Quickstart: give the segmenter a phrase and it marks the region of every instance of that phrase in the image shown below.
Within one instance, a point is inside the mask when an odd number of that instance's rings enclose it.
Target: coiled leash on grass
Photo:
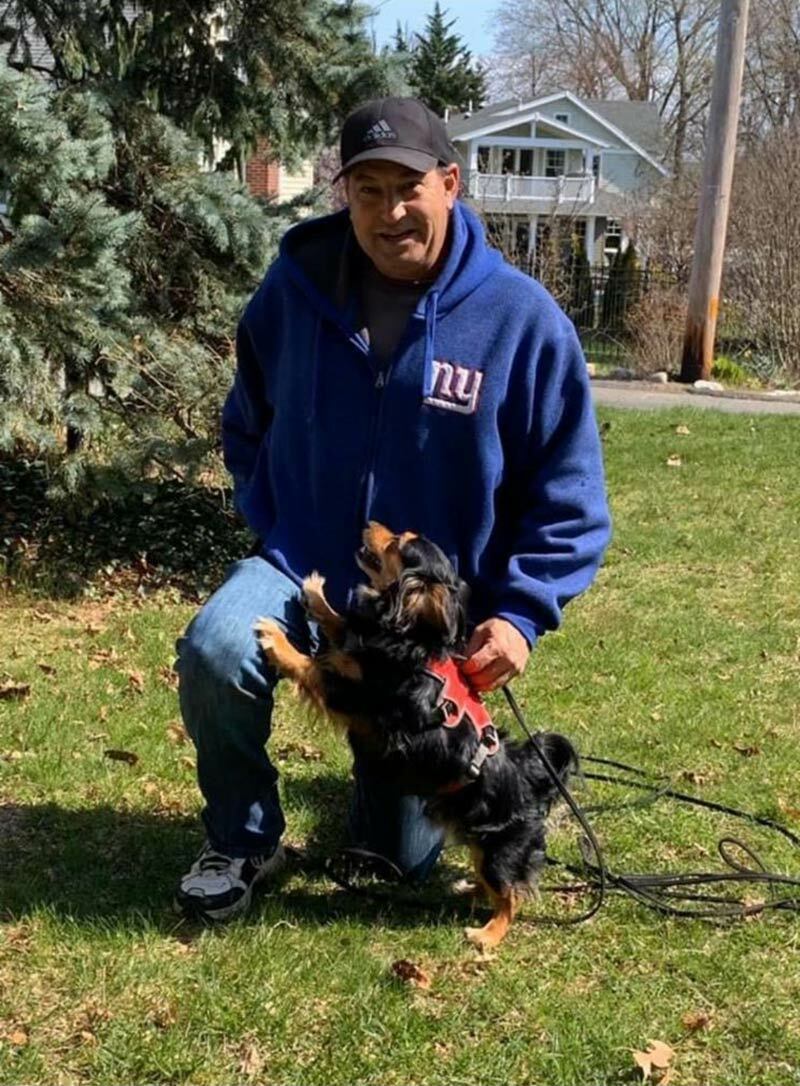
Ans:
[[[747,917],[769,910],[800,913],[800,879],[769,871],[755,849],[738,838],[726,836],[718,840],[718,854],[730,870],[718,872],[652,873],[615,873],[608,867],[601,847],[587,817],[587,812],[604,813],[648,805],[664,798],[729,815],[779,833],[794,846],[800,849],[800,837],[775,820],[672,789],[665,777],[656,777],[626,763],[589,755],[581,757],[582,766],[589,764],[621,771],[616,773],[582,770],[581,777],[644,792],[641,800],[582,809],[560,778],[535,735],[530,731],[512,691],[506,685],[503,690],[515,719],[536,752],[553,783],[584,832],[579,841],[582,865],[578,866],[548,856],[547,865],[559,867],[581,878],[582,882],[540,887],[542,893],[591,893],[594,899],[588,909],[575,917],[535,917],[523,922],[574,926],[597,914],[611,888],[665,915],[722,920]],[[362,849],[344,849],[323,864],[323,872],[342,889],[366,898],[425,911],[442,911],[441,901],[435,907],[416,896],[378,890],[356,881],[365,875],[386,882],[403,883],[403,873],[386,858]],[[771,899],[751,903],[725,893],[702,892],[699,887],[732,885],[760,885],[772,894]],[[776,897],[779,888],[790,888],[798,892],[796,896]],[[748,857],[752,867],[736,858],[734,849]],[[304,855],[293,850],[306,866]]]

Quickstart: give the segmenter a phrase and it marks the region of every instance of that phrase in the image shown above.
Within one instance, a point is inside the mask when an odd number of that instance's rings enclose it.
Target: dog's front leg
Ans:
[[[300,688],[321,710],[325,710],[324,689],[321,670],[313,658],[302,653],[293,646],[284,632],[274,620],[261,618],[257,621],[255,627],[259,642],[266,658],[270,664],[279,674],[296,682]]]
[[[318,572],[314,572],[303,580],[302,590],[305,606],[311,618],[316,621],[329,641],[334,644],[341,643],[345,630],[345,621],[342,616],[335,612],[328,602],[324,594],[325,579]]]

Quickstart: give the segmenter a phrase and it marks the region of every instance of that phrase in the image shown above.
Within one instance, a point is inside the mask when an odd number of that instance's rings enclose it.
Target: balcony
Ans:
[[[541,202],[545,204],[566,204],[576,207],[594,204],[596,189],[596,178],[592,175],[544,177],[510,174],[492,174],[473,172],[469,175],[467,185],[469,193],[473,200],[511,203],[520,200]]]

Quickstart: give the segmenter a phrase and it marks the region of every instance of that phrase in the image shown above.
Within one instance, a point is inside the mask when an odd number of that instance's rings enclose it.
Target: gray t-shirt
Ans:
[[[423,281],[401,282],[386,278],[366,259],[363,264],[361,284],[361,307],[370,348],[381,365],[385,366],[397,348],[420,298],[431,284]]]

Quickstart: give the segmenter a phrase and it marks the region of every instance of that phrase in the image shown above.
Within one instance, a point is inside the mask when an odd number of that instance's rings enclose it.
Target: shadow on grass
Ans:
[[[41,805],[0,805],[0,920],[18,919],[42,909],[79,922],[98,922],[130,930],[155,928],[166,933],[193,927],[172,912],[172,902],[178,878],[188,867],[203,841],[196,818],[102,806],[72,810],[49,802]],[[342,845],[350,782],[333,776],[287,783],[287,799],[312,808],[316,826],[302,846],[302,859],[292,855],[283,877],[261,899],[243,923],[254,924],[287,919],[319,928],[341,919],[371,923],[379,916],[392,927],[418,927],[464,911],[457,901],[446,901],[445,873],[440,870],[421,894],[422,909],[415,909],[391,900],[395,893],[408,900],[411,890],[381,885],[379,902],[335,888],[322,872],[325,858]]]
[[[218,584],[230,562],[247,554],[252,545],[252,536],[233,511],[231,492],[172,481],[152,481],[121,487],[111,479],[97,485],[95,499],[85,497],[70,504],[52,497],[45,463],[0,455],[0,577],[56,598],[74,598],[91,585],[101,590],[174,587],[192,598],[203,595]]]

